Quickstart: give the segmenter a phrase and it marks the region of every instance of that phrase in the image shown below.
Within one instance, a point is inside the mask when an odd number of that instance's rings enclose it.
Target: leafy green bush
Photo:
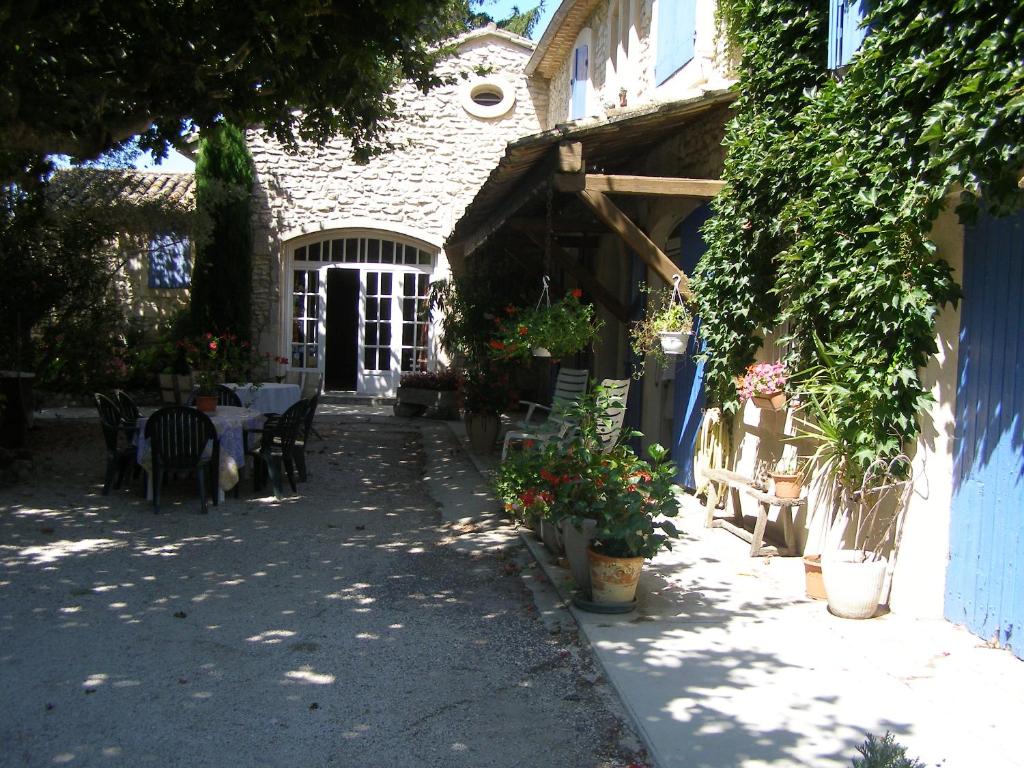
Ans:
[[[597,336],[601,323],[595,316],[593,306],[581,302],[582,291],[576,289],[550,305],[542,304],[532,309],[518,310],[507,308],[505,317],[498,319],[498,334],[490,342],[493,356],[502,359],[521,359],[530,358],[532,349],[543,348],[549,351],[551,357],[558,359],[577,353],[590,345]]]
[[[906,757],[906,748],[896,743],[892,732],[886,732],[885,736],[880,740],[873,735],[868,735],[864,743],[857,749],[862,754],[862,759],[854,759],[852,763],[853,768],[925,768],[924,764],[917,760]]]

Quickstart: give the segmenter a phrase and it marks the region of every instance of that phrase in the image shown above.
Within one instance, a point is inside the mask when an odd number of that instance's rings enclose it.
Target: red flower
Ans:
[[[217,341],[212,339],[209,343],[209,349],[212,351],[216,351],[218,347]]]
[[[509,315],[513,315],[517,313],[518,309],[511,305],[506,306],[504,311]]]
[[[496,339],[492,339],[489,343],[490,347],[496,350],[501,350],[505,349],[504,343]]]
[[[527,439],[529,440],[524,441],[524,444],[527,449],[531,449],[535,446],[535,441],[531,439]]]
[[[579,299],[582,297],[583,293],[581,289],[577,288],[571,291],[571,294],[574,298]]]
[[[552,485],[557,486],[560,482],[559,478],[545,468],[540,471],[540,477],[547,482]]]
[[[528,333],[528,328],[522,325],[518,327],[518,332],[520,336],[526,336]]]

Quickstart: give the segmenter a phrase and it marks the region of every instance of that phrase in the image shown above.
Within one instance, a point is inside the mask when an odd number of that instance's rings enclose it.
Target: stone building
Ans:
[[[325,374],[325,388],[370,395],[393,393],[402,372],[423,369],[437,360],[436,337],[423,316],[430,281],[449,274],[443,241],[510,140],[537,131],[546,106],[546,89],[528,81],[523,70],[534,48],[531,41],[492,27],[472,31],[454,41],[454,53],[440,64],[438,73],[450,81],[425,95],[408,85],[397,94],[402,116],[388,137],[396,148],[362,166],[352,161],[345,141],[289,155],[276,141],[257,131],[248,132],[247,139],[256,169],[253,271],[254,334],[263,349],[289,357],[293,371]]]

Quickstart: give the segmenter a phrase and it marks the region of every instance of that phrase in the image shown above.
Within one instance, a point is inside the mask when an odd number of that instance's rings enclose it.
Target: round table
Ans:
[[[263,413],[251,408],[228,406],[218,406],[215,411],[207,413],[214,425],[220,442],[219,473],[219,486],[222,492],[232,488],[239,482],[239,469],[245,465],[245,453],[244,430],[261,428],[265,420]],[[150,483],[147,483],[147,496],[151,498],[151,462],[149,441],[144,438],[147,417],[141,417],[138,422],[137,443],[137,460],[150,476]]]
[[[244,407],[251,408],[264,414],[271,413],[281,414],[300,399],[302,389],[296,384],[268,382],[259,384],[247,383],[243,384],[235,383],[225,384],[234,390],[239,397]]]

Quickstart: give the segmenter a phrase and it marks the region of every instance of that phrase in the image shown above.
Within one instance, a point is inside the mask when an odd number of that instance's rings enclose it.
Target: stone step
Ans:
[[[386,406],[392,405],[396,402],[396,398],[392,397],[368,395],[363,395],[348,391],[333,391],[325,390],[320,397],[320,404],[349,405]]]

